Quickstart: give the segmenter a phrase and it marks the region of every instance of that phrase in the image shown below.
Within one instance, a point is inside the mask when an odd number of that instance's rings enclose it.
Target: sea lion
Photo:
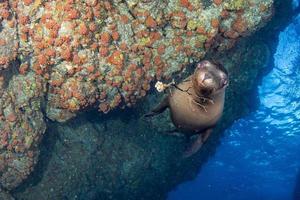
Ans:
[[[158,106],[144,116],[149,117],[160,114],[168,108],[170,109],[171,118],[173,123],[176,127],[176,131],[181,132],[189,138],[194,135],[198,136],[190,148],[185,152],[184,156],[188,157],[198,151],[211,133],[222,114],[224,105],[225,89],[228,85],[228,71],[219,63],[205,60],[196,64],[196,67],[194,73],[178,85],[174,84],[170,87],[169,93]]]

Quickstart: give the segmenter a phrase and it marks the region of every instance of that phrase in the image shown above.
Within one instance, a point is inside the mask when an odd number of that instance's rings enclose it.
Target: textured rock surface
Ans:
[[[259,0],[246,1],[240,0],[213,1],[208,4],[201,1],[178,0],[162,1],[119,1],[103,1],[91,0],[86,2],[73,0],[55,1],[13,1],[13,10],[18,12],[18,33],[20,40],[20,47],[19,51],[22,73],[33,71],[47,81],[47,116],[53,120],[64,121],[74,116],[76,112],[92,105],[99,105],[99,110],[105,113],[118,106],[130,106],[145,95],[150,88],[150,82],[156,79],[169,78],[174,74],[182,70],[187,64],[202,59],[209,48],[225,49],[233,46],[238,37],[251,33],[272,15],[272,0],[263,1]]]
[[[208,50],[222,50],[233,46],[238,37],[249,34],[261,26],[272,14],[272,0],[216,0],[212,1],[174,0],[161,2],[157,1],[137,1],[133,0],[123,1],[104,1],[90,0],[86,1],[72,0],[53,1],[39,0],[1,0],[0,5],[0,159],[0,186],[6,189],[11,190],[20,184],[31,172],[39,154],[38,144],[46,128],[44,116],[59,121],[64,121],[73,117],[80,111],[90,106],[98,106],[99,110],[105,113],[117,107],[131,106],[144,96],[150,88],[151,81],[158,79],[167,79],[183,69],[188,63],[199,60],[205,55]]]
[[[41,135],[45,132],[46,127],[41,110],[41,103],[40,98],[42,94],[40,91],[43,86],[42,86],[41,82],[37,76],[33,74],[28,74],[25,76],[15,76],[10,80],[6,90],[1,92],[0,105],[0,111],[1,115],[0,126],[0,180],[1,186],[7,189],[12,189],[28,176],[33,169],[34,164],[37,162],[38,154],[38,146]]]

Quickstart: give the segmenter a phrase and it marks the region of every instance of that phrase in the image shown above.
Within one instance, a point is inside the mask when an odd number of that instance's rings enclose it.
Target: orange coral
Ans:
[[[48,57],[55,57],[56,55],[56,51],[53,49],[47,49],[46,48],[45,53]]]
[[[86,23],[81,23],[79,27],[79,33],[82,35],[87,35],[89,31],[86,25],[84,24]]]
[[[57,86],[61,86],[63,82],[63,80],[57,79],[59,80],[55,79],[53,80],[51,80],[50,84],[55,87]]]
[[[72,53],[71,49],[68,48],[64,50],[61,52],[61,57],[65,60],[70,61],[72,57]]]
[[[95,23],[90,23],[89,26],[90,31],[95,32],[97,29],[97,27]]]
[[[242,33],[246,31],[247,30],[247,26],[244,20],[240,17],[238,17],[233,24],[232,28],[234,28],[232,29],[238,32],[238,33]]]
[[[68,18],[72,20],[73,19],[77,19],[79,16],[79,12],[75,9],[71,9],[68,13]]]
[[[119,39],[119,33],[115,31],[115,32],[112,33],[112,37],[114,41],[115,39],[115,41]]]
[[[222,0],[214,0],[214,2],[213,0],[214,4],[219,5],[222,3]]]
[[[98,46],[98,45],[95,41],[92,45],[91,43],[91,49],[93,50],[97,50]]]
[[[94,71],[95,67],[91,65],[86,68],[89,73],[92,73]]]
[[[146,26],[150,28],[155,28],[157,25],[156,21],[152,18],[154,17],[148,16],[145,22]]]
[[[124,42],[123,41],[120,45],[120,49],[123,51],[126,51],[127,49],[127,44]]]
[[[20,24],[24,25],[29,23],[29,17],[27,16],[19,16],[19,20]]]
[[[211,23],[212,27],[217,28],[219,27],[219,23],[220,24],[218,19],[214,18],[211,20]]]
[[[8,19],[10,15],[10,12],[7,10],[1,10],[1,14],[0,14],[4,19]]]
[[[47,56],[46,56],[43,54],[42,54],[37,57],[39,65],[46,65],[48,61]]]
[[[129,20],[128,16],[125,15],[121,15],[121,18],[120,18],[122,22],[122,23],[127,24]]]
[[[108,55],[109,51],[107,47],[102,47],[99,49],[99,53],[101,57],[106,57]]]
[[[20,74],[24,75],[27,71],[29,67],[30,66],[26,63],[24,63],[20,65],[19,70]]]
[[[186,8],[190,11],[192,11],[194,9],[193,5],[188,1],[190,0],[180,0],[180,4],[181,6]]]
[[[113,52],[111,56],[110,55],[107,61],[112,64],[115,65],[122,66],[122,64],[123,66],[124,56],[121,51],[117,50]]]
[[[109,11],[113,10],[112,9],[112,5],[109,1],[105,1],[104,4],[105,8]]]
[[[202,34],[206,34],[206,31],[204,27],[200,26],[196,29],[197,33]]]
[[[221,17],[227,19],[225,18],[229,17],[229,12],[226,10],[222,10],[221,15]]]
[[[0,65],[7,65],[9,62],[9,57],[7,57],[3,56],[5,57],[0,57]]]
[[[109,33],[107,32],[105,32],[100,35],[100,40],[102,44],[109,44],[109,43],[111,39],[111,37]]]
[[[0,38],[0,46],[2,46],[6,45],[6,41],[4,39]]]
[[[33,0],[23,0],[24,5],[29,6],[32,2],[33,4]]]
[[[191,5],[190,4],[189,0],[180,0],[180,5],[187,8]]]

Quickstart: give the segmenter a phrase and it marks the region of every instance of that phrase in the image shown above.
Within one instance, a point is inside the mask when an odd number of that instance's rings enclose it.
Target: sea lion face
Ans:
[[[193,85],[197,93],[204,96],[207,96],[221,92],[228,86],[228,73],[227,71],[221,64],[212,62],[206,60],[199,63],[198,63],[193,76]]]

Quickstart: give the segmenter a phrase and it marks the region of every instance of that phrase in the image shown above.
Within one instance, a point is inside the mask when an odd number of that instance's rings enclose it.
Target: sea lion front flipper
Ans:
[[[169,106],[169,102],[168,97],[165,97],[155,108],[148,113],[143,116],[146,117],[151,117],[159,114],[165,111]]]
[[[186,158],[191,156],[197,152],[202,146],[206,140],[207,140],[213,129],[212,128],[208,128],[210,129],[205,130],[205,132],[198,134],[198,135],[196,139],[191,146],[191,147],[188,148],[184,153],[183,157],[185,157]]]

